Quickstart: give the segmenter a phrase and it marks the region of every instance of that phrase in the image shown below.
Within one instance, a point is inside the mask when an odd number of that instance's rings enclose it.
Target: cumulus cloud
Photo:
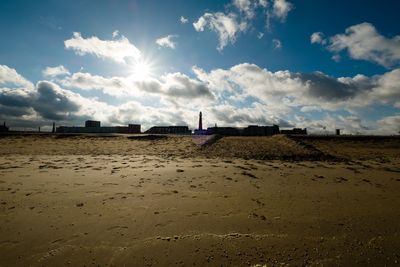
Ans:
[[[274,0],[273,3],[273,15],[280,19],[281,21],[285,21],[289,12],[293,9],[293,3],[292,5],[289,1],[283,0]]]
[[[324,38],[324,34],[321,32],[315,32],[311,35],[310,40],[310,42],[313,44],[321,44],[325,45],[327,41]]]
[[[149,78],[142,80],[138,80],[133,77],[111,77],[109,78],[101,76],[78,72],[60,81],[62,85],[68,88],[76,88],[84,90],[99,90],[108,95],[117,97],[136,96],[140,96],[146,93],[162,96],[171,99],[187,99],[204,98],[213,99],[213,94],[207,86],[199,81],[191,78],[186,75],[179,73],[169,73],[160,77],[159,79]]]
[[[339,53],[342,51],[347,51],[349,56],[353,59],[369,61],[378,64],[387,68],[392,68],[400,63],[400,35],[389,38],[382,35],[378,32],[374,25],[365,22],[363,23],[351,26],[346,29],[344,34],[338,34],[330,37],[328,43],[323,39],[319,39],[317,35],[314,34],[318,34],[322,37],[322,33],[315,33],[311,36],[311,42],[313,42],[313,36],[314,36],[315,43],[326,44],[328,50],[335,53]]]
[[[183,25],[184,24],[188,23],[189,20],[183,16],[180,17],[180,21]]]
[[[197,22],[193,23],[195,30],[200,32],[205,30],[207,28],[217,33],[219,38],[219,44],[217,48],[220,51],[222,51],[224,47],[230,43],[232,44],[235,43],[238,34],[246,30],[247,26],[247,22],[239,22],[237,15],[233,13],[225,14],[221,12],[215,13],[206,13],[197,20]]]
[[[18,74],[16,70],[5,65],[0,65],[0,85],[6,85],[21,86],[29,88],[33,88],[34,87],[32,83],[19,74]]]
[[[218,50],[221,51],[229,44],[234,44],[239,35],[244,32],[252,26],[254,21],[258,14],[266,17],[267,29],[271,31],[271,21],[277,19],[282,22],[284,22],[288,14],[293,8],[293,4],[286,0],[273,0],[270,6],[268,0],[232,0],[231,4],[226,6],[226,12],[213,12],[215,13],[208,12],[204,13],[193,25],[196,31],[201,32],[207,29],[214,32],[218,35],[219,41]],[[256,37],[260,40],[265,33],[259,32]]]
[[[248,18],[253,18],[255,15],[255,9],[257,6],[257,2],[249,0],[233,0],[233,5]]]
[[[177,42],[172,39],[178,37],[178,35],[168,35],[164,37],[162,37],[156,40],[156,44],[160,47],[164,47],[174,49],[176,48]]]
[[[343,77],[335,78],[320,72],[308,73],[295,73],[287,71],[282,71],[272,72],[261,68],[256,65],[243,63],[226,70],[222,69],[217,69],[213,70],[208,73],[197,67],[193,69],[198,79],[207,84],[211,89],[215,90],[220,97],[226,97],[227,93],[254,97],[280,114],[287,112],[294,107],[312,106],[316,109],[335,111],[336,110],[365,107],[374,103],[389,104],[399,108],[400,104],[400,80],[400,69],[393,70],[382,75],[377,75],[370,77],[362,75],[357,75],[353,77]],[[303,111],[307,111],[306,107]]]
[[[74,32],[72,38],[64,41],[65,48],[68,49],[74,50],[76,54],[81,55],[91,54],[104,59],[109,59],[119,63],[127,63],[127,59],[132,59],[136,60],[141,57],[141,53],[137,47],[130,43],[130,41],[126,37],[122,36],[118,39],[112,40],[102,40],[95,36],[87,38],[82,37],[79,32]]]
[[[42,72],[43,76],[53,78],[58,76],[69,75],[70,73],[68,69],[61,65],[60,66],[54,67],[46,67]]]

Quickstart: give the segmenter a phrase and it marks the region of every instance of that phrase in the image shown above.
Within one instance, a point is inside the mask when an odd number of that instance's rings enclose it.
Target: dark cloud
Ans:
[[[79,98],[71,92],[62,89],[52,82],[44,81],[38,83],[35,89],[24,89],[18,88],[14,89],[4,88],[0,90],[0,109],[3,119],[14,117],[20,117],[24,115],[39,115],[44,119],[59,121],[64,120],[72,119],[76,118],[75,112],[79,111],[81,105],[79,102]]]
[[[207,98],[213,99],[214,97],[209,88],[204,84],[198,81],[191,79],[185,75],[178,73],[173,73],[175,74],[168,75],[166,79],[167,81],[167,88],[165,93],[169,96],[173,97],[188,98],[206,97]]]
[[[328,76],[322,73],[318,72],[312,73],[306,73],[296,74],[293,76],[299,78],[308,85],[308,93],[310,97],[316,98],[332,102],[339,101],[347,100],[352,98],[356,95],[363,90],[368,90],[372,88],[372,84],[361,84],[357,82],[352,82],[348,83],[342,82],[336,78]]]
[[[61,89],[56,85],[50,82],[44,81],[38,83],[37,88],[37,97],[34,102],[33,105],[34,108],[43,118],[53,120],[64,120],[68,119],[70,113],[76,112],[80,109],[80,105],[71,98],[71,94],[68,94],[67,91]]]

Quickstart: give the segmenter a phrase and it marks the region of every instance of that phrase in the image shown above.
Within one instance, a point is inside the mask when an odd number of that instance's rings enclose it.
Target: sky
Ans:
[[[80,126],[88,119],[100,120],[103,125],[125,125],[129,123],[140,123],[143,130],[155,125],[187,125],[192,129],[197,127],[199,110],[203,112],[203,126],[214,126],[278,125],[282,128],[306,127],[310,133],[332,133],[337,128],[348,134],[398,134],[400,130],[400,32],[398,14],[400,0],[371,1],[317,0],[219,0],[72,0],[68,1],[54,0],[31,1],[19,0],[0,0],[0,119],[13,129],[51,128],[53,120],[57,125]]]

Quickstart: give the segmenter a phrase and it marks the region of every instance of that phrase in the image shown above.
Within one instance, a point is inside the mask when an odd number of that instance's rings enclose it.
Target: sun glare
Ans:
[[[143,60],[139,60],[134,63],[132,69],[132,74],[138,79],[144,79],[150,77],[152,74],[152,68],[150,63]]]

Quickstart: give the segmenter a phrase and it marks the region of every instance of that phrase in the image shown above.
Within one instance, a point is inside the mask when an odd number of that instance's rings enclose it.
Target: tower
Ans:
[[[55,122],[53,122],[52,131],[52,133],[55,133]]]
[[[200,112],[199,115],[199,121],[198,130],[202,130],[202,112]]]

